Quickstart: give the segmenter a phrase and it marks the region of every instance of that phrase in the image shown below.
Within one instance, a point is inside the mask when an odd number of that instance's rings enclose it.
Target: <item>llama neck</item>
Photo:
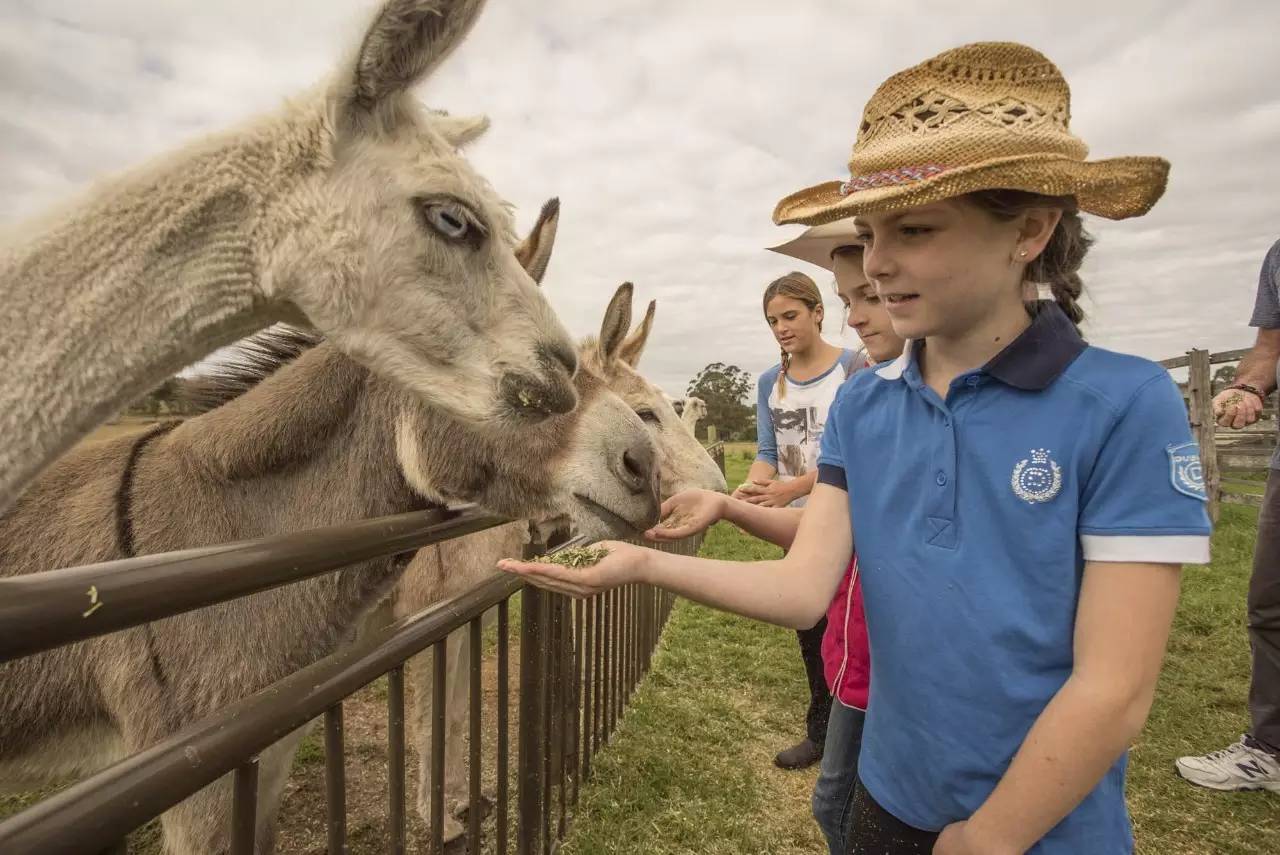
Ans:
[[[12,240],[0,254],[0,360],[8,378],[0,388],[0,514],[42,468],[96,426],[177,371],[217,348],[277,319],[283,310],[268,301],[260,276],[267,251],[261,223],[267,193],[277,194],[297,172],[297,164],[286,163],[274,143],[269,124],[206,141],[99,187],[69,207]]]

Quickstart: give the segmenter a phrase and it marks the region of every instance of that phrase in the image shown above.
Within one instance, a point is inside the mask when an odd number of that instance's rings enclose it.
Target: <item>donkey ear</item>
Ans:
[[[558,226],[559,208],[559,198],[553,198],[544,204],[537,220],[527,236],[515,249],[515,254],[520,264],[538,284],[542,283],[554,246]]]
[[[600,355],[607,368],[617,357],[630,325],[633,286],[630,282],[620,285],[608,306],[602,323],[599,342]]]
[[[630,334],[620,347],[618,357],[632,368],[636,369],[651,330],[656,307],[656,300],[652,300],[649,304],[644,318],[638,328]]]
[[[341,110],[350,127],[363,128],[371,121],[376,128],[394,124],[402,97],[441,63],[462,41],[474,23],[483,5],[483,0],[387,0],[378,12],[362,40],[354,62],[340,82]]]
[[[460,149],[465,147],[485,133],[488,129],[490,124],[488,117],[484,115],[464,116],[451,116],[443,112],[433,117],[431,124],[432,128],[442,135],[453,148]]]

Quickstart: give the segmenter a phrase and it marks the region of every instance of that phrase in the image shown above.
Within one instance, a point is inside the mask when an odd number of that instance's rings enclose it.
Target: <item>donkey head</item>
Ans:
[[[486,429],[515,419],[527,423],[570,412],[577,402],[572,377],[578,365],[572,341],[515,253],[513,225],[508,207],[458,152],[487,128],[485,118],[460,118],[424,109],[410,96],[410,89],[427,75],[462,41],[482,6],[481,0],[388,0],[378,12],[353,58],[326,92],[319,164],[277,203],[292,228],[274,252],[270,278],[275,295],[293,304],[341,349],[445,411]],[[539,256],[536,232],[530,258]]]
[[[511,431],[481,431],[424,405],[413,395],[400,392],[394,444],[400,471],[414,491],[434,501],[473,501],[497,514],[530,520],[548,530],[569,527],[593,540],[634,535],[657,522],[660,504],[658,459],[649,430],[629,405],[610,391],[603,379],[587,369],[578,371],[574,381],[580,403],[572,413],[551,415],[538,424]]]
[[[496,513],[532,520],[547,530],[567,526],[592,540],[633,535],[656,522],[659,510],[659,464],[649,428],[633,407],[614,392],[605,376],[584,368],[575,375],[574,384],[580,403],[573,412],[552,415],[541,423],[506,432],[477,432],[474,427],[421,404],[414,396],[401,395],[401,414],[397,422],[395,444],[401,471],[414,490],[432,499],[473,501]],[[559,205],[553,198],[543,208],[531,232],[515,249],[516,256],[539,284],[546,271],[558,226]],[[616,324],[617,312],[606,314],[602,335]],[[585,351],[594,352],[595,344],[587,343]]]
[[[623,400],[644,422],[657,446],[661,472],[661,487],[664,498],[686,489],[698,488],[724,492],[727,488],[725,479],[712,459],[683,423],[664,392],[644,378],[636,369],[651,330],[657,301],[651,301],[641,324],[628,337],[627,332],[630,325],[633,285],[626,283],[617,289],[607,309],[599,340],[588,344],[580,353],[584,369],[604,378],[609,389]]]

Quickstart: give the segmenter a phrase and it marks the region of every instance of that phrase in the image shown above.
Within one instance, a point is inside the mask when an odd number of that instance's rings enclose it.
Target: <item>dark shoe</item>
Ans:
[[[806,738],[797,744],[778,753],[774,761],[779,768],[790,770],[806,769],[822,760],[823,750],[821,746]]]

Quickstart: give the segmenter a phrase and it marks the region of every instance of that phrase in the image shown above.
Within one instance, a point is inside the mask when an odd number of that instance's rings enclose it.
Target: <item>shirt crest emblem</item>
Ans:
[[[1170,461],[1170,475],[1171,483],[1175,490],[1190,497],[1207,501],[1207,496],[1198,444],[1194,441],[1168,446],[1167,451]]]
[[[1052,459],[1048,449],[1032,449],[1029,458],[1021,460],[1014,468],[1011,479],[1011,488],[1016,496],[1030,504],[1049,502],[1060,493],[1062,484],[1062,475],[1060,465]]]

